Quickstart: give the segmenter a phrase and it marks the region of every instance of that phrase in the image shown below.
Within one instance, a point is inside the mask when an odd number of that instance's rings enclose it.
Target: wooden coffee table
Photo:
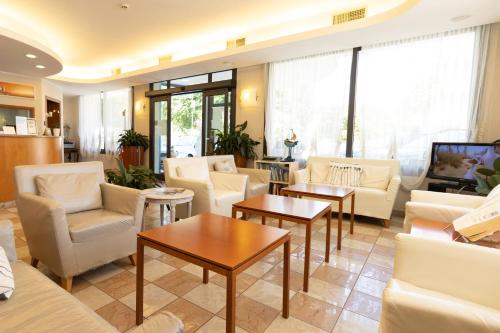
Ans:
[[[303,289],[306,293],[308,290],[311,241],[311,224],[326,215],[327,221],[326,246],[325,253],[325,262],[329,262],[330,248],[331,210],[331,205],[326,202],[302,199],[273,195],[266,194],[264,195],[255,197],[233,204],[232,213],[233,218],[236,218],[237,212],[242,212],[244,217],[248,214],[255,214],[262,217],[262,224],[265,225],[266,221],[266,217],[278,219],[280,229],[282,226],[282,220],[285,220],[306,225],[306,239],[304,265],[304,276]]]
[[[353,234],[354,226],[355,193],[354,188],[346,187],[315,184],[308,184],[302,183],[289,186],[281,189],[281,194],[286,196],[303,197],[307,197],[325,199],[338,202],[339,207],[338,216],[338,226],[337,245],[337,249],[341,250],[342,231],[343,213],[343,201],[351,197],[350,227],[350,234]]]
[[[203,283],[208,283],[208,274],[210,270],[226,276],[227,283],[226,314],[226,332],[235,332],[235,318],[236,276],[249,267],[280,246],[284,244],[283,300],[282,316],[287,319],[289,315],[290,238],[290,231],[238,220],[209,213],[204,213],[179,222],[139,233],[137,240],[137,284],[136,307],[136,325],[142,324],[143,318],[144,246],[148,246],[199,266],[203,267]]]

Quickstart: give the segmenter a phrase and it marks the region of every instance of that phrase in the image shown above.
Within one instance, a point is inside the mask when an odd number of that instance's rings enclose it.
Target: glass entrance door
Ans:
[[[153,164],[151,167],[155,174],[163,174],[163,159],[167,158],[168,150],[168,143],[169,139],[168,134],[168,105],[170,101],[168,97],[162,98],[154,98],[150,101],[153,105],[154,119],[150,125],[154,125],[154,129],[151,141],[151,156],[150,160]]]
[[[171,96],[171,139],[169,157],[189,157],[202,156],[203,152],[202,143],[203,116],[202,107],[202,99],[203,93],[199,92],[174,95]]]
[[[205,133],[205,155],[210,155],[214,154],[215,143],[217,138],[216,135],[218,132],[227,133],[229,127],[230,113],[228,106],[229,92],[225,88],[224,90],[208,91],[204,93],[205,127],[204,135]]]

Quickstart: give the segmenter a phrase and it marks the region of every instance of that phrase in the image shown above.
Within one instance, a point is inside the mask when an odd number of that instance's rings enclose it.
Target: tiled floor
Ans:
[[[309,332],[360,333],[377,331],[381,308],[381,294],[392,272],[394,251],[394,235],[401,230],[396,225],[386,230],[373,221],[356,221],[354,236],[343,233],[342,251],[336,251],[336,223],[332,229],[332,251],[329,265],[323,262],[324,257],[325,221],[321,220],[313,226],[310,289],[308,293],[301,292],[305,235],[304,226],[284,222],[284,227],[292,231],[291,288],[290,317],[285,320],[281,315],[282,249],[277,250],[237,277],[237,332]],[[158,311],[167,310],[174,313],[184,321],[186,332],[225,332],[225,277],[211,272],[209,285],[202,285],[202,270],[198,267],[152,249],[146,248],[144,313],[147,317]],[[126,331],[134,326],[135,310],[135,268],[124,258],[75,278],[72,294],[121,331]],[[11,219],[14,223],[18,258],[29,262],[29,253],[21,225],[15,208],[0,210],[0,219]],[[148,213],[148,225],[157,225],[156,211]],[[39,269],[57,282],[56,277],[41,263]],[[254,218],[254,222],[259,223],[260,219]],[[270,225],[278,225],[272,220]],[[349,230],[346,223],[344,230]]]

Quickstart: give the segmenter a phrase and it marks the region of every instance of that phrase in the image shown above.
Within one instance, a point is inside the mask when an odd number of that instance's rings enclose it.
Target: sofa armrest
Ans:
[[[294,172],[294,180],[295,184],[305,183],[309,183],[310,181],[310,173],[308,168],[303,169],[299,170],[298,170]]]
[[[170,187],[178,187],[192,190],[194,193],[192,204],[192,214],[195,215],[205,212],[210,212],[214,210],[215,206],[214,184],[210,181],[206,181],[193,179],[177,177],[170,177],[168,185]]]
[[[146,319],[143,324],[132,329],[129,333],[184,333],[184,326],[181,320],[171,313],[166,311],[162,311]]]
[[[269,183],[271,179],[271,171],[269,170],[260,169],[244,168],[238,168],[237,167],[238,173],[246,175],[248,175],[249,179],[250,182],[257,183],[262,183],[269,184]]]
[[[397,196],[400,187],[401,181],[401,177],[398,175],[394,175],[389,182],[387,189],[387,195],[386,197],[388,201],[390,201],[394,202]]]
[[[455,333],[482,332],[487,333],[500,331],[500,311],[493,309],[442,294],[415,287],[392,278],[384,291],[379,333],[400,332],[414,333],[427,332]]]
[[[145,200],[145,194],[140,190],[107,183],[101,183],[101,189],[104,209],[127,215],[133,216],[135,226],[140,230],[142,223]]]
[[[485,197],[471,195],[467,195],[451,193],[435,192],[430,191],[413,190],[411,193],[411,202],[424,202],[436,204],[440,204],[468,208],[476,208],[483,204],[485,200]]]
[[[438,292],[495,309],[500,309],[500,298],[497,293],[491,290],[498,290],[498,276],[500,276],[500,252],[496,249],[450,241],[428,239],[400,233],[396,235],[396,252],[394,262],[393,278],[406,282],[418,287]]]
[[[243,193],[245,193],[246,189],[246,185],[248,180],[248,176],[247,175],[231,173],[218,172],[214,171],[215,172],[210,172],[210,177],[214,185],[214,189],[219,190],[225,190]]]
[[[9,261],[15,261],[16,259],[15,241],[14,236],[13,226],[11,220],[0,220],[0,246],[5,250],[7,257]]]
[[[405,210],[404,231],[408,233],[411,231],[411,226],[414,220],[420,219],[443,222],[444,223],[452,223],[456,219],[470,212],[473,209],[468,208],[438,204],[435,204],[423,202],[412,202],[410,201],[406,203]]]

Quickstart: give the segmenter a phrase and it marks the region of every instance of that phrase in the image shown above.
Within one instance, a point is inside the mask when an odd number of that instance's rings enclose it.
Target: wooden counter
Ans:
[[[15,196],[14,177],[13,170],[15,166],[20,165],[47,164],[54,163],[62,163],[63,142],[61,137],[26,136],[24,135],[0,135],[0,202],[5,202],[15,200]]]

